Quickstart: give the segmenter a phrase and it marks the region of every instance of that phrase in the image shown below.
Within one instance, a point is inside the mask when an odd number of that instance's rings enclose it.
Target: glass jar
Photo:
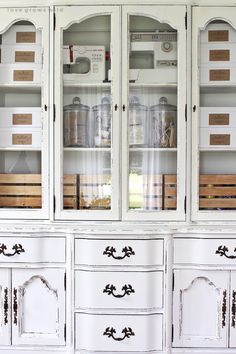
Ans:
[[[129,108],[129,145],[131,146],[138,147],[147,146],[148,144],[148,133],[149,129],[148,118],[148,110],[147,106],[141,104],[138,97],[134,96],[133,95],[130,99]]]
[[[87,106],[80,103],[80,97],[74,97],[72,102],[73,103],[64,107],[64,147],[89,147],[89,114],[90,108]]]
[[[107,96],[102,98],[101,104],[97,105],[92,108],[93,112],[94,126],[94,130],[95,134],[94,139],[94,143],[96,147],[110,147],[111,145],[111,102],[110,97]]]
[[[162,148],[175,148],[177,145],[177,107],[173,105],[168,104],[167,97],[161,97],[158,104],[150,107],[151,121],[152,142],[152,146]]]

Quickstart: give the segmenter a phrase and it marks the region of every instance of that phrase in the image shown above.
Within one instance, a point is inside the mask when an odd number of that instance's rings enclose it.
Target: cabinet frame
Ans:
[[[186,78],[187,74],[186,57],[187,31],[185,26],[186,6],[161,6],[156,5],[152,6],[124,6],[122,14],[122,39],[123,43],[122,60],[123,67],[122,74],[123,81],[122,92],[122,103],[127,107],[126,112],[122,112],[122,144],[124,147],[122,155],[122,219],[132,221],[139,219],[146,221],[185,221],[185,184],[186,162],[186,112],[187,96],[186,92],[187,88],[187,82]],[[177,61],[178,59],[177,74],[178,79],[177,86],[177,139],[178,143],[177,152],[177,209],[165,211],[133,211],[128,209],[128,193],[129,183],[128,178],[129,158],[128,129],[129,86],[129,41],[128,37],[129,29],[128,15],[139,15],[149,17],[163,23],[167,23],[178,31],[178,50]]]
[[[42,207],[38,209],[30,209],[24,208],[20,209],[14,208],[1,208],[0,213],[2,219],[49,219],[49,172],[48,174],[49,167],[49,49],[50,45],[49,40],[49,25],[50,7],[31,6],[31,11],[23,5],[22,7],[16,6],[11,12],[9,8],[0,7],[0,12],[1,20],[0,33],[2,34],[14,24],[22,20],[31,22],[36,28],[42,30],[42,58],[43,62],[41,74],[42,75],[41,86],[41,100],[42,122],[42,137],[41,158],[41,179]],[[24,84],[21,84],[19,90],[24,88]],[[23,145],[19,151],[24,151]],[[9,149],[7,150],[2,149],[2,151],[9,151]],[[14,87],[14,84],[9,87]],[[4,85],[2,85],[3,89],[4,91]],[[7,90],[8,85],[6,85]]]
[[[61,50],[63,43],[63,30],[70,27],[73,23],[79,23],[91,17],[99,15],[111,15],[111,43],[112,59],[111,63],[112,77],[111,87],[112,105],[112,135],[111,158],[111,176],[112,180],[111,203],[111,210],[63,210],[63,187],[62,183],[63,177],[63,159],[62,155],[63,149],[63,93],[62,89],[58,90],[54,85],[54,96],[56,108],[55,129],[55,149],[54,153],[55,167],[55,192],[56,198],[55,219],[74,220],[119,220],[119,180],[120,166],[119,162],[120,130],[120,56],[120,47],[121,41],[119,37],[120,19],[120,6],[99,6],[95,8],[94,6],[55,6],[56,21],[55,38],[55,78],[60,77],[60,87],[63,87],[63,74],[60,60],[62,51]],[[60,159],[57,158],[56,151],[60,150]],[[115,108],[116,103],[118,107],[117,111]]]
[[[227,22],[236,30],[236,16],[235,7],[217,7],[193,7],[192,10],[192,81],[192,174],[191,178],[192,192],[192,221],[231,221],[235,220],[236,210],[233,211],[199,210],[199,162],[200,158],[199,141],[200,131],[199,133],[200,110],[200,89],[199,66],[198,59],[199,61],[199,49],[200,31],[205,29],[210,22],[215,19],[219,19]]]

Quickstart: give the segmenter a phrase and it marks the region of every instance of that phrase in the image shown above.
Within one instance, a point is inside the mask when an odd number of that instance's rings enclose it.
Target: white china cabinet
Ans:
[[[193,106],[192,119],[192,184],[193,188],[192,199],[192,220],[235,220],[236,200],[236,168],[235,159],[236,155],[235,134],[236,130],[235,109],[236,79],[235,74],[236,60],[234,47],[236,40],[236,13],[234,7],[193,7],[193,57],[193,64],[192,68],[193,82],[192,90],[193,94],[192,101]]]
[[[49,7],[34,8],[18,7],[13,9],[6,7],[0,8],[1,26],[0,24],[1,44],[0,85],[0,205],[0,217],[6,219],[10,218],[19,219],[48,219],[49,215],[48,168],[48,155],[49,95]]]
[[[56,6],[55,11],[55,76],[56,80],[55,95],[55,144],[58,155],[55,167],[56,211],[56,219],[89,220],[170,220],[185,220],[185,182],[186,104],[186,29],[185,24],[186,6],[100,6]]]

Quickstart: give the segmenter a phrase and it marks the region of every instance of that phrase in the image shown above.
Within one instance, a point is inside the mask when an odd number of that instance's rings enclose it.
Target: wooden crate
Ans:
[[[199,185],[199,209],[201,210],[235,209],[236,209],[236,175],[200,175]]]
[[[79,197],[79,209],[88,209],[97,210],[101,209],[102,210],[111,208],[111,175],[84,175],[80,174],[82,175],[78,175]]]
[[[152,175],[144,175],[143,178],[143,208],[146,210],[161,210],[163,207],[163,175],[158,174],[158,175],[154,174]]]
[[[169,175],[165,174],[163,180],[164,189],[163,208],[165,210],[176,210],[177,206],[177,176],[173,174],[174,175]]]
[[[64,209],[78,209],[78,178],[76,174],[73,174],[69,175],[64,175],[63,180],[63,199]]]
[[[41,182],[41,174],[9,174],[0,174],[0,207],[5,208],[42,208],[42,200],[41,195],[42,191]]]

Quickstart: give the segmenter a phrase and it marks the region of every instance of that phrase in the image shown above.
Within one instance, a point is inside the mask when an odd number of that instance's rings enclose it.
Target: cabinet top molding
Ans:
[[[120,1],[108,0],[103,1],[101,0],[42,0],[25,0],[20,2],[20,5],[18,0],[8,0],[6,5],[6,0],[0,0],[0,7],[7,7],[11,8],[18,7],[26,7],[49,6],[63,6],[78,5],[76,6],[83,5],[93,5],[97,4],[104,5],[133,5],[131,4],[139,5],[143,5],[143,0],[118,0]],[[144,5],[180,5],[203,6],[236,6],[236,1],[234,0],[194,0],[172,0],[171,2],[167,0],[148,0]]]

